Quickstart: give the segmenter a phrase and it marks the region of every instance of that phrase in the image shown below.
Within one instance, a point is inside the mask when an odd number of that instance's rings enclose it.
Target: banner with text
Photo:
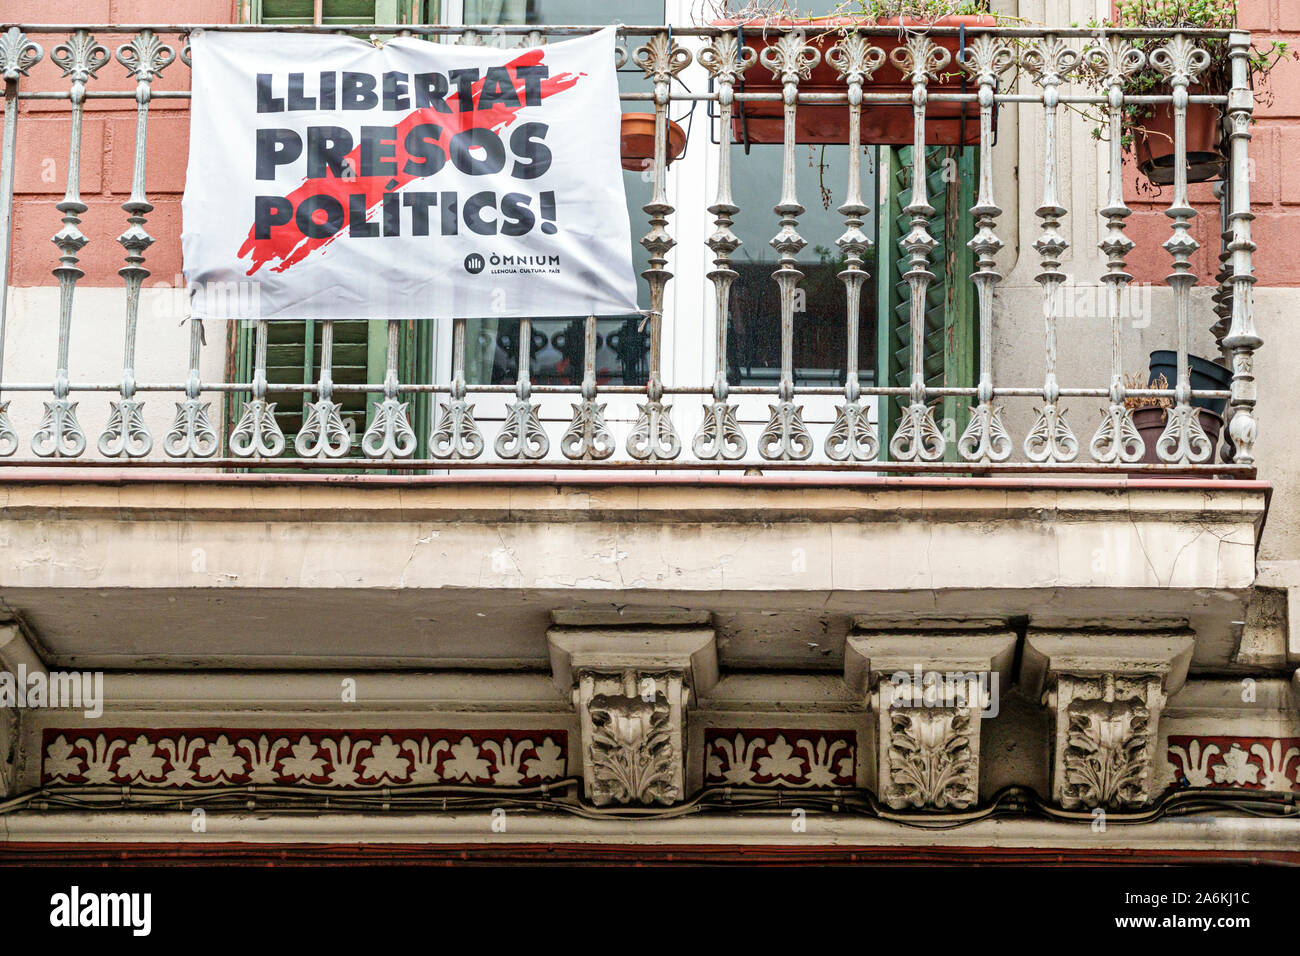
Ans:
[[[192,36],[193,92],[182,245],[193,316],[218,319],[407,319],[464,317],[554,317],[626,314],[637,310],[628,217],[619,158],[620,112],[612,30],[528,49],[452,45],[405,37],[377,45],[354,37],[295,34],[241,34],[198,31]]]

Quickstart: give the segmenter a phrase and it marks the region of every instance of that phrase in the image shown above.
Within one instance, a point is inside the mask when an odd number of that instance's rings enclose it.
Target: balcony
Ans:
[[[698,471],[811,469],[820,472],[981,476],[1007,472],[1254,477],[1257,430],[1248,165],[1252,100],[1245,33],[985,27],[937,28],[901,43],[898,31],[876,26],[829,34],[790,27],[619,27],[624,111],[654,111],[654,147],[645,167],[644,312],[624,319],[489,324],[474,318],[357,330],[359,323],[258,321],[216,330],[188,317],[180,281],[150,279],[151,229],[175,246],[177,203],[155,222],[150,194],[179,192],[184,174],[157,136],[176,137],[188,103],[187,27],[6,27],[3,222],[5,297],[0,306],[0,453],[8,465],[245,471],[271,469],[446,473],[449,469]],[[1133,104],[1172,109],[1181,130],[1188,106],[1214,104],[1225,116],[1217,247],[1200,256],[1218,271],[1198,277],[1190,195],[1186,133],[1178,133],[1162,252],[1127,237],[1121,114]],[[800,224],[817,197],[800,194],[809,129],[830,115],[844,130],[845,168],[820,168],[824,210],[841,217],[842,230],[810,268]],[[1059,174],[1069,118],[1081,109],[1102,117],[1105,193],[1083,208],[1066,208],[1073,189]],[[464,43],[536,44],[590,27],[406,27],[400,32]],[[1068,220],[1099,223],[1102,272],[1072,274]],[[1196,43],[1231,48],[1231,89],[1221,94],[1200,93]],[[732,186],[780,150],[780,183],[759,207],[738,205]],[[688,116],[695,147],[689,176],[667,163],[671,121]],[[102,278],[114,268],[102,242],[123,227],[119,294],[85,286],[86,267]],[[1163,287],[1136,289],[1126,262],[1160,256],[1171,269]],[[1171,354],[1166,380],[1147,379],[1133,328]],[[736,234],[768,220],[775,259],[762,269]],[[964,193],[940,167],[957,126],[969,163]],[[67,143],[66,193],[42,198],[41,168],[59,169],[52,145]],[[1126,92],[1126,78],[1145,65],[1168,76],[1168,86],[1140,96]],[[61,215],[44,289],[35,288],[44,225]],[[1039,168],[1013,170],[1010,131],[1037,145]],[[104,181],[90,154],[109,147],[134,159]],[[864,156],[892,198],[878,215],[864,186]],[[911,146],[885,156],[882,116],[904,129]],[[1190,369],[1193,348],[1217,359],[1218,383]],[[1035,294],[1003,288],[1008,263],[1039,286]],[[816,316],[805,305],[828,285],[843,287]],[[1079,335],[1079,288],[1097,304]],[[1008,224],[999,202],[1035,210]],[[969,322],[954,321],[956,299],[969,301]],[[814,339],[819,369],[804,368]],[[766,327],[744,311],[770,311]],[[711,195],[689,181],[700,170]]]
[[[105,670],[109,741],[77,711],[27,710],[12,731],[14,767],[0,766],[0,792],[22,793],[1,822],[11,841],[176,840],[134,809],[196,789],[213,798],[211,839],[477,839],[437,787],[464,784],[467,809],[527,784],[592,816],[571,827],[540,801],[520,840],[787,841],[785,819],[740,818],[777,792],[813,793],[813,811],[867,810],[816,839],[859,846],[934,843],[904,815],[943,809],[964,825],[980,815],[1019,815],[1014,835],[991,818],[944,839],[968,845],[1261,850],[1294,854],[1294,831],[1270,819],[1207,829],[1202,818],[1092,831],[1086,807],[1131,823],[1193,801],[1172,788],[1248,770],[1232,749],[1274,753],[1269,790],[1291,788],[1297,727],[1280,589],[1256,604],[1256,559],[1271,487],[1257,478],[1248,33],[976,27],[906,37],[875,26],[827,35],[793,27],[620,27],[617,60],[624,113],[651,113],[653,145],[624,181],[641,221],[642,312],[624,317],[204,323],[192,319],[178,269],[190,26],[22,26],[0,33],[5,82],[0,392],[0,668]],[[596,779],[593,720],[659,701],[670,766],[637,794]],[[1121,117],[1134,104],[1173,111],[1175,150],[1159,233],[1134,227]],[[887,675],[914,668],[997,677],[1006,693],[1000,715],[894,704]],[[1103,726],[1135,728],[1116,757],[1140,783],[1093,794],[1067,779],[1070,741]],[[951,792],[909,792],[897,761],[957,736],[973,748]],[[1190,184],[1185,114],[1203,104],[1226,116],[1216,184]],[[594,27],[385,28],[442,42],[536,44]],[[231,774],[139,773],[121,753],[176,753],[233,745]],[[627,804],[678,806],[696,796],[722,829],[599,815]],[[347,820],[325,812],[389,787],[421,833],[395,837],[367,806]],[[1193,47],[1211,41],[1232,51],[1229,88],[1203,93]],[[293,774],[292,743],[331,756],[328,772]],[[1154,93],[1130,94],[1126,78],[1145,63],[1169,77]],[[758,772],[790,746],[806,748],[795,773]],[[74,817],[36,810],[36,794],[86,809]],[[1147,352],[1165,351],[1167,379],[1152,383]],[[1080,109],[1101,118],[1101,141],[1080,130]],[[1240,695],[1239,675],[1259,679],[1259,704]],[[366,687],[340,710],[339,679]],[[284,807],[318,813],[299,829]],[[844,134],[810,147],[825,122]]]

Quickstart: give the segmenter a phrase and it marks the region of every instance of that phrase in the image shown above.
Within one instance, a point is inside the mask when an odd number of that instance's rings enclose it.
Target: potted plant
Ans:
[[[1230,390],[1232,383],[1232,371],[1223,365],[1191,354],[1189,361],[1190,384],[1193,390]],[[1157,350],[1150,353],[1149,361],[1150,387],[1169,387],[1154,385],[1157,378],[1167,381],[1177,377],[1177,352],[1172,350]],[[1196,407],[1206,409],[1221,417],[1226,408],[1227,399],[1193,396],[1191,404]]]
[[[821,52],[820,60],[798,87],[804,93],[844,93],[845,82],[825,55],[841,39],[860,26],[897,26],[897,34],[872,37],[872,43],[883,50],[887,58],[869,81],[868,92],[910,94],[913,83],[889,57],[893,51],[906,43],[909,35],[934,27],[993,27],[998,21],[987,9],[987,0],[844,0],[834,16],[802,17],[787,10],[784,4],[753,4],[711,22],[715,26],[738,29],[743,43],[759,55],[781,35],[768,27],[800,27],[806,30],[808,44]],[[926,140],[929,145],[971,145],[979,142],[978,110],[973,102],[930,103],[927,108]],[[862,144],[909,145],[913,143],[913,114],[910,102],[864,105],[861,116]],[[796,110],[795,141],[804,144],[847,144],[849,111],[846,104],[801,105]],[[784,115],[781,101],[743,103],[733,117],[733,141],[745,144],[784,143]],[[932,92],[968,92],[970,80],[957,66],[956,58],[964,38],[959,35],[933,36],[934,42],[948,51],[951,59],[941,75],[928,86]],[[782,80],[758,62],[737,83],[737,93],[782,93]]]
[[[1125,396],[1125,407],[1131,411],[1134,425],[1144,441],[1143,463],[1163,464],[1157,452],[1157,444],[1167,425],[1167,409],[1173,406],[1173,401],[1168,397],[1147,397]],[[1201,426],[1212,447],[1217,448],[1224,423],[1221,415],[1196,400],[1197,414]],[[1125,383],[1129,389],[1166,389],[1170,387],[1168,379],[1161,373],[1154,373],[1148,383],[1144,385],[1140,375],[1128,376]],[[1211,462],[1217,456],[1211,455]]]
[[[639,171],[651,168],[654,157],[655,131],[655,114],[643,112],[624,112],[621,118],[620,140],[621,150],[621,164],[624,170]],[[670,164],[684,152],[687,136],[685,130],[675,121],[667,120],[667,135],[666,166]]]
[[[1113,22],[1109,21],[1104,26],[1160,29],[1171,33],[1179,28],[1226,29],[1237,27],[1237,0],[1117,0]],[[1172,104],[1128,104],[1124,105],[1124,150],[1134,156],[1142,173],[1154,186],[1168,185],[1174,182],[1174,112]],[[1187,182],[1205,182],[1219,177],[1224,164],[1222,115],[1215,104],[1188,103],[1186,115]],[[1231,66],[1227,40],[1212,38],[1195,41],[1209,56],[1209,62],[1196,83],[1188,88],[1192,94],[1225,95],[1231,87]],[[1132,96],[1168,94],[1170,88],[1169,79],[1148,63],[1128,78],[1123,91]],[[1273,40],[1267,46],[1252,48],[1250,55],[1251,77],[1263,82],[1272,68],[1289,55],[1287,43]],[[1136,39],[1134,46],[1152,48],[1165,41]],[[1095,74],[1091,77],[1098,86],[1105,78]],[[1102,136],[1100,123],[1095,135]]]

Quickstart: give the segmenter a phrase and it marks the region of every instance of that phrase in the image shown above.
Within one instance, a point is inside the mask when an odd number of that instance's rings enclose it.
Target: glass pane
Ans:
[[[664,4],[633,0],[608,0],[598,3],[587,0],[464,0],[464,24],[599,25],[617,23],[664,23]],[[514,382],[519,355],[519,321],[506,319],[474,319],[467,323],[466,380],[471,384],[497,384]],[[599,385],[644,385],[647,379],[648,335],[640,329],[641,315],[599,319],[596,364]],[[534,384],[580,384],[583,367],[582,318],[534,320],[531,373]],[[638,241],[650,228],[642,208],[651,199],[652,185],[648,172],[623,171],[631,227],[633,271],[638,275],[638,301],[645,306],[649,300],[648,284],[640,275],[648,266],[648,255]],[[621,91],[649,91],[650,87],[641,70],[630,62],[618,73]],[[648,103],[623,103],[625,113],[652,109]]]
[[[807,244],[798,257],[798,268],[804,273],[795,302],[793,363],[796,386],[831,386],[843,384],[847,342],[846,290],[839,276],[846,261],[836,241],[845,230],[844,217],[835,210],[845,195],[848,170],[847,146],[795,146],[797,195],[807,211],[799,217],[797,229]],[[733,384],[773,384],[779,379],[781,364],[780,300],[773,274],[779,258],[769,242],[779,229],[779,219],[772,211],[781,195],[782,149],[779,145],[754,145],[747,156],[742,145],[732,145],[733,195],[740,209],[733,230],[743,243],[733,256],[737,278],[731,291],[728,342],[728,380]],[[874,373],[876,295],[873,281],[862,286],[860,311],[858,360],[861,382],[871,383]],[[867,205],[875,194],[875,149],[866,147],[862,160],[863,197]],[[875,234],[874,208],[861,227],[868,236]],[[874,250],[864,257],[863,269],[875,276]]]

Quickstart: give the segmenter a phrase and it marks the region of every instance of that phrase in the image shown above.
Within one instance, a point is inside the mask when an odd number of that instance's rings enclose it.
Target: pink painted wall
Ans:
[[[14,233],[11,283],[20,286],[52,284],[59,251],[49,240],[61,227],[61,216],[53,206],[61,199],[67,184],[69,108],[67,101],[25,101],[20,108],[18,146],[15,164]],[[80,254],[80,266],[87,274],[80,284],[115,287],[123,283],[116,271],[124,265],[124,251],[116,239],[128,225],[121,205],[130,194],[135,145],[136,113],[134,99],[103,101],[87,100],[81,162],[81,192],[88,209],[80,227],[90,240]],[[154,207],[145,228],[155,240],[145,257],[152,276],[145,282],[172,281],[181,273],[181,202],[188,151],[188,100],[153,100],[148,121],[147,194]],[[173,24],[181,14],[186,23],[233,23],[237,0],[189,0],[183,5],[157,0],[7,0],[3,13],[7,20],[33,24]],[[62,38],[55,33],[31,36],[45,49],[45,57],[20,84],[20,90],[67,90],[68,82],[49,55]],[[134,81],[114,58],[87,84],[90,90],[134,90]],[[189,88],[189,68],[178,60],[152,84],[157,91]],[[128,37],[97,33],[96,39],[113,54]],[[179,54],[178,37],[162,37]]]
[[[1272,286],[1300,286],[1300,61],[1288,59],[1270,73],[1266,87],[1257,91],[1256,122],[1252,129],[1251,154],[1254,160],[1254,180],[1250,188],[1255,217],[1251,236],[1259,248],[1254,257],[1255,272],[1261,284]],[[1170,236],[1170,220],[1163,214],[1172,196],[1172,187],[1166,187],[1156,194],[1138,192],[1138,171],[1130,166],[1125,199],[1134,212],[1127,233],[1138,244],[1128,262],[1136,281],[1162,283],[1170,271],[1171,258],[1159,245]],[[1293,50],[1300,49],[1300,0],[1238,0],[1239,26],[1250,30],[1258,46],[1272,38],[1286,41]],[[1208,183],[1191,186],[1192,205],[1199,211],[1191,232],[1201,246],[1191,261],[1202,285],[1213,285],[1219,247],[1219,208]]]

